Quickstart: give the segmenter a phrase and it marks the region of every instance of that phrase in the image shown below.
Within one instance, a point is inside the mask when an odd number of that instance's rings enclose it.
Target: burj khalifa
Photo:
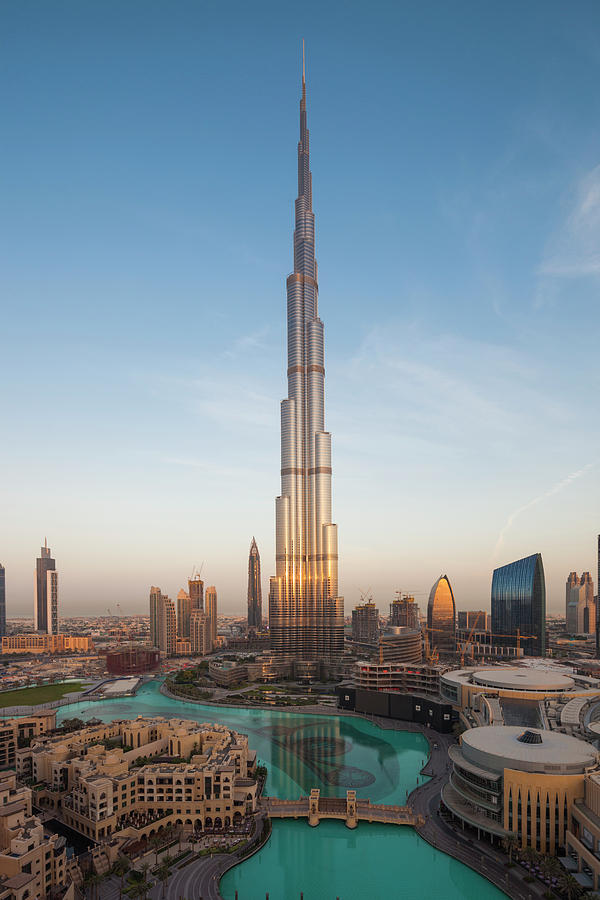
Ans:
[[[297,659],[316,660],[337,658],[343,651],[343,598],[338,596],[338,562],[337,525],[332,523],[331,478],[331,435],[325,430],[324,409],[324,327],[318,313],[318,273],[315,255],[315,218],[312,207],[312,180],[309,158],[309,134],[307,123],[305,66],[303,54],[302,94],[300,102],[300,139],[298,145],[298,196],[295,202],[294,269],[287,279],[288,396],[281,404],[281,494],[276,500],[276,575],[270,579],[269,622],[272,650]]]

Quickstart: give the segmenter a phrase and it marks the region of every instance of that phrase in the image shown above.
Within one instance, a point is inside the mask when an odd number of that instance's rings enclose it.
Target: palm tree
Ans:
[[[151,845],[152,849],[155,854],[155,864],[158,865],[158,856],[161,849],[163,845],[163,840],[156,834],[151,840]]]
[[[168,881],[171,872],[169,864],[165,859],[161,864],[156,873],[158,877],[162,884],[162,896],[163,900],[164,900],[166,893],[166,888]]]
[[[518,847],[518,839],[517,835],[513,832],[509,832],[502,841],[503,847],[509,858],[509,863],[512,864],[512,860],[513,854]]]
[[[538,862],[540,855],[533,847],[527,847],[523,849],[522,855],[526,862],[531,866],[535,865]]]
[[[119,900],[122,900],[122,896],[123,894],[125,877],[131,868],[129,860],[124,856],[117,859],[113,867],[113,873],[120,878]]]
[[[97,900],[98,894],[98,886],[102,880],[101,876],[99,876],[95,871],[91,871],[86,874],[85,878],[85,882],[89,890],[89,894],[90,900]]]
[[[573,900],[573,898],[577,896],[581,889],[579,884],[575,878],[569,873],[565,871],[560,880],[560,885],[561,889],[566,895],[568,900]]]
[[[543,855],[539,863],[541,872],[543,877],[546,881],[550,882],[552,877],[556,871],[556,862],[554,858],[546,855]]]
[[[140,881],[135,879],[126,890],[126,893],[131,900],[145,900],[148,892],[151,887],[151,885],[145,880]]]

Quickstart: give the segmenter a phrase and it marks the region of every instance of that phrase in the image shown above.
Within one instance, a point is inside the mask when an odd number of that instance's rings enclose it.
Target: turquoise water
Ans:
[[[159,715],[222,723],[247,735],[261,762],[268,766],[267,794],[289,799],[307,795],[312,787],[319,787],[323,795],[344,796],[347,788],[355,788],[358,796],[382,803],[404,803],[427,757],[427,742],[421,734],[383,730],[360,718],[289,713],[281,711],[205,706],[167,698],[160,694],[157,681],[144,685],[135,697],[73,704],[59,709],[57,719],[76,717],[107,720],[145,715]],[[428,846],[411,828],[362,823],[352,832],[341,822],[325,821],[313,829],[303,820],[274,821],[272,837],[261,851],[225,875],[220,884],[225,900],[233,900],[238,889],[238,900],[264,900],[267,891],[271,900],[296,900],[303,890],[305,900],[392,900],[404,898],[459,900],[477,894],[479,900],[497,900],[505,896],[491,884],[465,866]]]
[[[275,824],[270,840],[260,852],[225,874],[220,883],[220,889],[225,900],[234,900],[236,888],[239,900],[264,900],[267,891],[271,900],[299,900],[301,890],[305,900],[391,900],[455,900],[475,897],[479,900],[499,900],[506,896],[472,870],[432,848],[409,827],[361,823],[351,832],[342,822],[324,821],[313,829],[301,820],[284,820]]]

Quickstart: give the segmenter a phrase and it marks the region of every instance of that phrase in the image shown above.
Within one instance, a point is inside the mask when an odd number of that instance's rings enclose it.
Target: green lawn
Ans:
[[[54,700],[61,699],[65,694],[82,690],[84,684],[79,681],[73,681],[25,688],[3,692],[0,692],[0,708],[16,706],[31,706],[42,703],[46,703]]]

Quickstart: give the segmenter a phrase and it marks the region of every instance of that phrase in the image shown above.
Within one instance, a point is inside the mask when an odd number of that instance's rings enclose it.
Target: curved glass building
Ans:
[[[447,654],[456,652],[456,612],[454,596],[447,575],[442,575],[434,584],[430,593],[427,610],[427,631],[431,650],[436,649],[441,654]]]
[[[515,646],[518,631],[520,635],[520,644],[526,656],[545,656],[545,630],[546,608],[545,578],[541,554],[537,553],[494,570],[491,591],[491,605],[492,631],[495,642],[506,646]]]

